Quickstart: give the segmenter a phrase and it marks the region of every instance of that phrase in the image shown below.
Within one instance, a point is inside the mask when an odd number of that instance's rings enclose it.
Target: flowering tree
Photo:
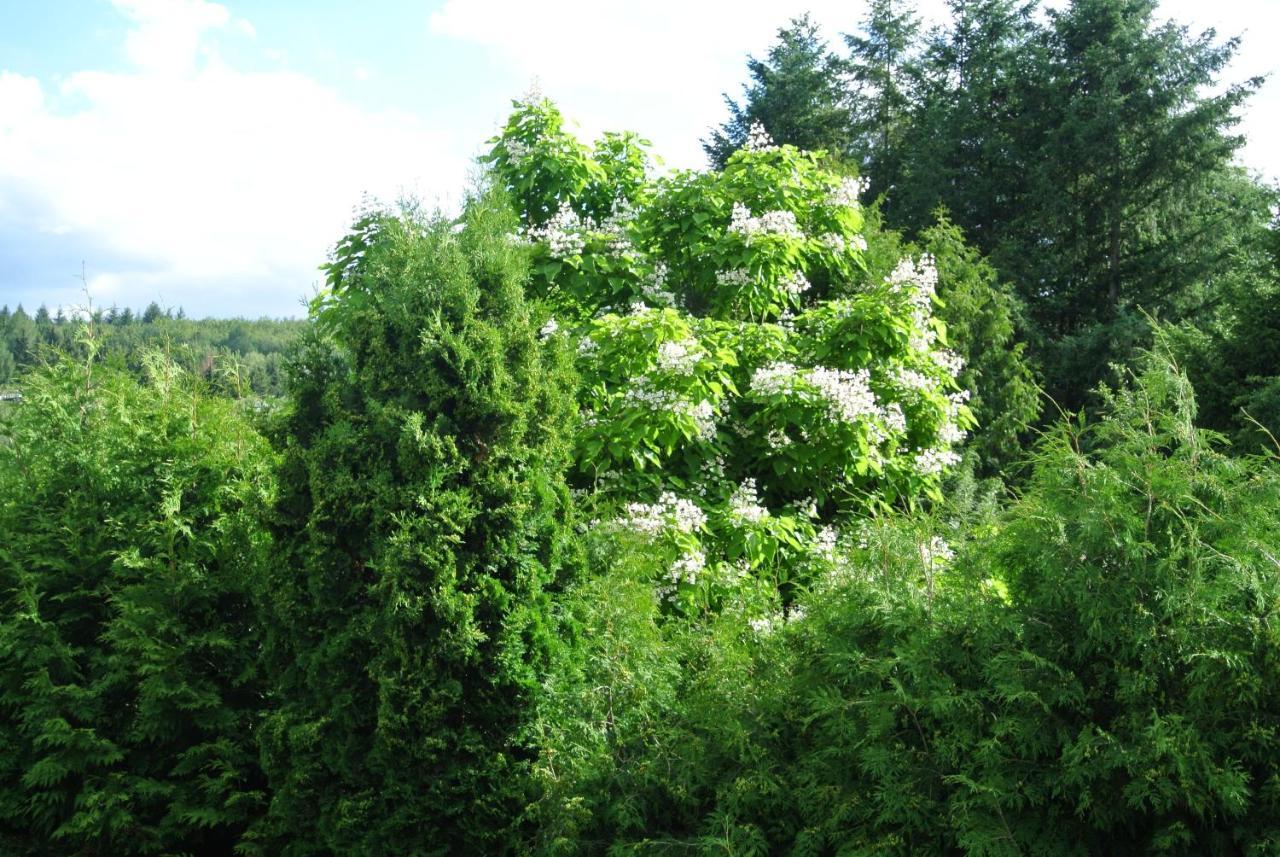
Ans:
[[[542,335],[575,337],[583,380],[582,417],[577,439],[577,475],[625,529],[654,544],[664,561],[662,592],[687,609],[710,605],[751,584],[801,584],[836,551],[842,521],[878,505],[937,498],[940,476],[959,459],[954,449],[974,422],[955,379],[963,361],[946,347],[946,328],[933,314],[937,274],[930,257],[904,258],[886,279],[873,281],[867,273],[859,180],[826,169],[816,154],[773,144],[759,126],[721,171],[684,171],[655,179],[641,138],[609,134],[590,150],[568,133],[554,104],[542,98],[520,100],[486,160],[517,201],[534,260],[533,288],[555,312]]]

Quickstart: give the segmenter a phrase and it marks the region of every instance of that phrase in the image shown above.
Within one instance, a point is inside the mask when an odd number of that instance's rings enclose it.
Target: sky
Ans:
[[[774,0],[770,2],[662,0],[382,0],[358,4],[343,0],[0,0],[0,304],[55,307],[160,305],[196,316],[300,316],[320,280],[319,267],[365,196],[388,201],[407,195],[447,208],[456,205],[476,173],[475,161],[517,98],[536,83],[590,139],[603,130],[639,130],[670,169],[705,165],[699,141],[725,114],[722,93],[740,94],[747,55],[762,56],[788,19],[810,11],[833,44],[859,24],[866,0]],[[1243,40],[1225,81],[1273,75],[1251,102],[1240,128],[1248,140],[1240,160],[1270,181],[1280,176],[1280,55],[1270,46],[1280,39],[1280,0],[1161,0],[1159,17]],[[944,0],[919,0],[918,9],[927,22],[942,22]]]

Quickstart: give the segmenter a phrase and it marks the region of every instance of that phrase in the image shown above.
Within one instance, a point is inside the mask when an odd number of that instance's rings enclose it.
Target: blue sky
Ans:
[[[669,167],[701,166],[700,136],[724,115],[720,93],[739,91],[747,53],[762,54],[787,18],[811,10],[833,41],[856,26],[864,7],[858,0],[774,0],[770,3],[585,0],[380,0],[368,3],[267,0],[0,0],[0,304],[83,305],[82,269],[94,304],[141,307],[154,300],[194,315],[298,315],[318,279],[317,269],[364,193],[386,199],[409,193],[449,207],[465,189],[475,156],[499,126],[510,104],[534,79],[590,137],[607,128],[630,128],[646,134]],[[1245,39],[1226,80],[1235,80],[1280,69],[1273,44],[1280,35],[1280,0],[1162,0],[1161,15]],[[1254,99],[1242,128],[1250,140],[1242,160],[1268,177],[1280,176],[1280,81],[1273,80]],[[943,0],[920,0],[925,18],[940,21]]]

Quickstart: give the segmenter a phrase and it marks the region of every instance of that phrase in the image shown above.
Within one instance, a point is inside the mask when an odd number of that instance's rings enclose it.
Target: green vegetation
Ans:
[[[786,28],[707,147],[715,168],[659,175],[636,133],[579,142],[549,100],[520,100],[483,161],[485,173],[456,218],[406,205],[365,210],[334,250],[306,322],[186,321],[152,308],[75,319],[0,312],[0,382],[22,396],[0,401],[0,849],[5,854],[413,855],[456,854],[1273,854],[1280,850],[1280,253],[1271,190],[1231,166],[1233,113],[1252,85],[1203,94],[1234,47],[1154,23],[1149,0],[1078,0],[1045,15],[1012,0],[954,1],[952,27],[922,36],[906,3],[875,0],[844,57],[832,53],[807,18]]]

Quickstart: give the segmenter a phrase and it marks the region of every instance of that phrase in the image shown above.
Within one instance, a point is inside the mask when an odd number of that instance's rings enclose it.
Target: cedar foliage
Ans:
[[[953,562],[940,561],[926,525],[909,519],[875,521],[836,573],[801,600],[808,617],[761,636],[729,614],[691,624],[664,622],[641,585],[643,558],[615,545],[608,581],[587,581],[568,603],[585,629],[583,656],[554,685],[557,717],[548,721],[543,846],[548,853],[923,854],[1270,854],[1280,845],[1278,617],[1280,601],[1280,467],[1274,459],[1233,459],[1193,424],[1194,404],[1185,377],[1164,359],[1153,359],[1128,385],[1104,392],[1106,417],[1092,423],[1063,422],[1040,442],[1025,495],[973,534]]]
[[[501,853],[511,849],[529,791],[527,734],[541,674],[554,647],[547,594],[573,566],[562,470],[569,456],[562,426],[572,412],[573,382],[564,353],[540,341],[522,292],[527,252],[509,238],[517,222],[498,199],[473,198],[460,224],[410,211],[369,213],[341,244],[327,270],[330,290],[313,304],[313,325],[292,365],[290,412],[284,420],[275,560],[264,587],[268,633],[265,651],[274,705],[264,730],[263,755],[273,790],[271,812],[252,837],[265,854],[408,854]]]
[[[258,631],[251,605],[251,585],[260,568],[266,534],[257,515],[272,491],[271,452],[230,399],[208,396],[201,384],[154,351],[146,357],[147,381],[95,364],[92,346],[86,363],[61,360],[24,378],[24,400],[0,426],[0,762],[0,851],[6,854],[227,853],[264,802],[264,786],[253,738],[263,687],[257,664]]]

